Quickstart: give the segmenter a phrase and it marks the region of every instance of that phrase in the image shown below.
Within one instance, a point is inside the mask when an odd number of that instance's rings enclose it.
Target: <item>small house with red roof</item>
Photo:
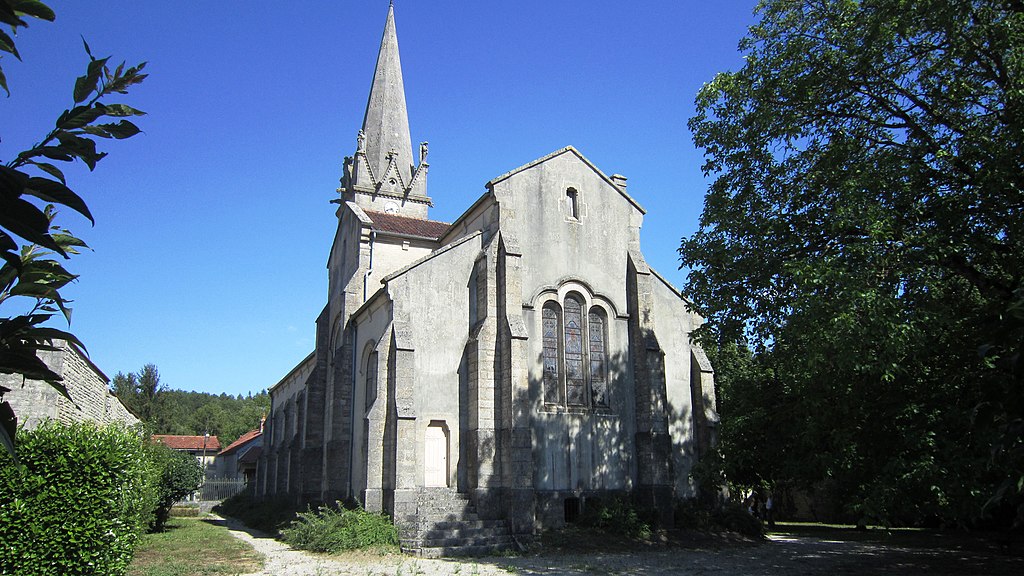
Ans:
[[[227,479],[234,478],[244,478],[247,484],[255,478],[257,463],[262,450],[263,421],[261,421],[260,427],[245,433],[232,443],[218,453],[211,469],[211,474]]]
[[[187,452],[195,456],[204,470],[214,463],[215,456],[221,451],[221,444],[216,435],[153,435],[151,441],[165,445],[172,449]]]

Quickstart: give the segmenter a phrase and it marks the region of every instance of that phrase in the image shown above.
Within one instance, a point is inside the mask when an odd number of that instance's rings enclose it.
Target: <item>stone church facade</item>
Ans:
[[[353,157],[346,158],[337,205],[338,227],[328,259],[328,300],[316,323],[316,349],[271,389],[272,408],[257,477],[257,495],[289,497],[300,503],[350,500],[394,517],[405,548],[422,552],[466,551],[511,545],[543,528],[564,525],[602,498],[625,494],[671,517],[671,500],[697,494],[688,471],[715,439],[714,375],[705,355],[688,337],[702,320],[688,309],[683,296],[644,261],[638,236],[645,210],[627,192],[625,177],[605,175],[574,148],[566,147],[490,180],[485,193],[452,224],[429,220],[427,143],[421,143],[414,164],[393,10],[389,9],[364,121]]]

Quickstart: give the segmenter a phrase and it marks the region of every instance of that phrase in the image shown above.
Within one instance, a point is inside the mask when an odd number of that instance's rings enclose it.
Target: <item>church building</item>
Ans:
[[[562,526],[609,498],[626,497],[660,512],[670,524],[673,500],[698,493],[689,470],[714,441],[717,420],[712,367],[689,335],[703,320],[689,309],[683,295],[646,263],[639,246],[644,209],[627,191],[626,177],[605,174],[573,147],[565,147],[487,181],[486,191],[451,224],[429,219],[428,148],[426,141],[413,153],[393,8],[388,12],[363,124],[355,138],[354,155],[346,159],[336,202],[338,223],[327,261],[329,278],[326,304],[316,321],[316,349],[270,390],[272,405],[256,480],[257,496],[290,498],[297,504],[346,501],[389,514],[398,526],[404,549],[428,555],[517,547],[543,529]]]

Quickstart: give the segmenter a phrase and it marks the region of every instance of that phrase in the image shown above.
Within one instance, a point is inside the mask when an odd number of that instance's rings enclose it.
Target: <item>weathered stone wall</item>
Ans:
[[[264,449],[258,468],[258,485],[264,494],[271,495],[289,492],[291,475],[297,472],[301,447],[299,432],[303,427],[298,420],[298,402],[301,395],[304,400],[307,382],[316,376],[316,354],[310,354],[270,390],[271,408],[266,424]]]
[[[4,397],[11,404],[19,420],[29,429],[35,428],[45,420],[51,419],[66,423],[84,421],[92,421],[102,424],[117,422],[133,425],[139,422],[108,389],[109,379],[86,357],[64,341],[56,341],[57,351],[40,352],[39,356],[50,369],[63,377],[63,382],[73,402],[64,397],[55,389],[44,381],[34,380],[24,380],[20,375],[0,374],[0,384],[13,390]]]
[[[509,176],[496,179],[493,192],[501,207],[500,227],[503,235],[513,236],[520,245],[522,256],[522,299],[527,305],[544,287],[557,287],[569,278],[583,280],[592,292],[608,299],[615,310],[626,310],[625,277],[627,248],[637,239],[643,213],[598,171],[571,149],[564,149],[546,157]],[[566,193],[571,189],[577,193],[576,214],[571,214]]]
[[[664,350],[664,370],[666,386],[665,410],[672,447],[672,462],[675,473],[675,496],[680,497],[696,497],[696,488],[688,473],[699,457],[697,435],[704,432],[698,428],[706,427],[709,418],[716,419],[714,401],[713,380],[710,372],[703,377],[700,366],[691,366],[695,352],[689,336],[702,319],[687,309],[685,301],[679,292],[652,269],[651,280],[652,295],[651,304],[657,337]],[[710,398],[705,402],[705,388],[709,386]],[[695,353],[703,354],[698,348]]]
[[[479,236],[469,236],[434,253],[430,259],[411,266],[386,279],[388,291],[394,304],[393,317],[398,330],[404,331],[396,366],[396,397],[401,415],[416,417],[410,435],[413,443],[403,445],[403,430],[398,430],[399,458],[407,453],[413,459],[398,465],[398,485],[422,486],[424,474],[422,457],[426,428],[432,422],[444,422],[449,432],[449,486],[457,486],[455,456],[459,454],[460,402],[469,400],[461,398],[459,371],[463,363],[469,334],[469,280],[481,248]],[[476,466],[476,461],[459,465]],[[412,360],[412,366],[403,365],[406,360]],[[412,401],[404,405],[403,397]]]

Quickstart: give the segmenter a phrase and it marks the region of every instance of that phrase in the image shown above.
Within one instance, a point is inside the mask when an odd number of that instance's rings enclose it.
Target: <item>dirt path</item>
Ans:
[[[689,549],[664,547],[640,551],[568,553],[443,560],[421,559],[403,556],[347,555],[342,558],[317,555],[293,550],[268,536],[248,529],[228,519],[225,523],[234,536],[252,545],[267,560],[263,571],[249,576],[333,576],[338,575],[387,576],[489,576],[513,574],[532,576],[551,576],[584,574],[662,576],[762,575],[767,576],[834,576],[874,574],[945,576],[962,575],[1007,576],[1024,574],[1024,558],[1016,547],[954,537],[910,545],[838,539],[835,535],[797,536],[772,535],[765,543]]]

